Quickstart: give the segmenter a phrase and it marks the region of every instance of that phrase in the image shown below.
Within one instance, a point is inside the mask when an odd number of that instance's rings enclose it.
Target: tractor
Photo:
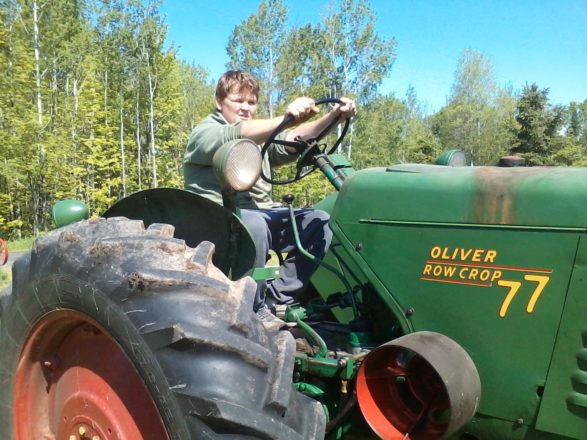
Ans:
[[[187,191],[165,187],[141,191],[117,202],[98,218],[86,220],[88,210],[73,200],[57,203],[53,213],[59,228],[36,240],[31,251],[13,263],[13,284],[0,295],[0,437],[4,440],[122,440],[229,439],[548,440],[587,439],[587,168],[464,166],[462,153],[450,150],[434,164],[404,164],[355,171],[335,149],[347,132],[348,122],[331,148],[322,145],[321,139],[299,140],[300,154],[294,176],[283,181],[262,175],[274,184],[289,184],[319,169],[336,191],[315,206],[330,213],[334,242],[299,301],[276,311],[288,325],[279,330],[268,330],[252,311],[257,280],[280,276],[274,267],[254,268],[255,243],[240,220],[235,194],[249,189],[260,176],[262,157],[288,121],[284,121],[262,148],[245,139],[226,143],[214,156],[214,167],[224,186],[224,207]],[[284,202],[291,207],[296,199],[287,196]]]

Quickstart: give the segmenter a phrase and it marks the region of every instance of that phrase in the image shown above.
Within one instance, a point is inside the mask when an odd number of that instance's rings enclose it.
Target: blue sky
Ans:
[[[413,86],[428,112],[438,111],[445,103],[450,91],[458,61],[464,49],[471,48],[486,55],[493,62],[493,70],[499,85],[521,90],[525,84],[536,83],[542,88],[549,88],[550,103],[567,104],[571,101],[583,102],[587,97],[587,0],[377,0],[370,0],[369,4],[377,16],[377,30],[380,37],[397,39],[397,58],[390,74],[380,89],[381,93],[393,93],[402,99],[408,87]],[[258,1],[250,0],[164,0],[162,10],[168,25],[168,43],[178,48],[181,59],[207,67],[214,81],[222,74],[228,59],[225,48],[231,31],[257,9]],[[296,26],[319,22],[331,0],[285,0],[288,7],[290,24]]]

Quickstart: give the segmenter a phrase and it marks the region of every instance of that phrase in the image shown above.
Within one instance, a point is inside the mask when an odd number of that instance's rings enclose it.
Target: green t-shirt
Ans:
[[[229,124],[220,112],[216,110],[195,127],[190,134],[184,158],[184,185],[185,189],[192,191],[216,202],[222,205],[221,187],[212,167],[212,159],[216,151],[226,143],[241,138],[241,120],[233,124]],[[247,209],[263,209],[275,207],[281,205],[271,199],[271,185],[260,178],[249,191],[238,193],[239,207]],[[287,153],[283,146],[274,144],[270,148],[262,164],[264,174],[269,176],[271,167],[283,165],[295,161],[298,156]],[[280,140],[285,138],[286,131],[277,136]]]

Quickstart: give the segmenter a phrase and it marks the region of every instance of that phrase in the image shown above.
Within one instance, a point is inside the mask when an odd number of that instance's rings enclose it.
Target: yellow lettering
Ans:
[[[499,312],[499,317],[505,317],[510,304],[521,286],[521,282],[514,281],[498,280],[498,286],[510,288],[503,302]]]
[[[476,249],[474,252],[472,259],[472,261],[477,262],[481,262],[481,257],[482,255],[485,251],[482,249]]]
[[[492,276],[491,279],[492,282],[502,277],[502,272],[497,270],[495,271],[494,271]]]
[[[473,249],[466,249],[468,250],[462,249],[461,250],[461,257],[460,255],[461,261],[466,261],[470,254],[471,254],[472,250]]]
[[[436,276],[440,276],[442,273],[442,266],[438,265],[433,267],[433,275]]]
[[[480,272],[480,276],[479,277],[481,281],[487,281],[489,278],[491,273],[489,270],[485,269]]]
[[[426,264],[423,270],[423,275],[430,275],[430,270],[431,272],[432,266],[430,264]]]
[[[456,269],[456,267],[454,266],[445,266],[444,269],[444,276],[446,277],[450,277],[454,276]]]
[[[464,280],[465,279],[467,278],[467,272],[470,270],[467,268],[462,268],[459,272],[459,278]]]
[[[526,309],[527,313],[532,313],[534,309],[535,305],[539,298],[542,292],[548,283],[550,278],[546,276],[534,275],[526,274],[524,277],[525,280],[530,281],[537,282],[538,284],[532,294]]]
[[[441,258],[446,260],[450,260],[450,256],[448,254],[448,248],[444,247],[443,250]]]
[[[494,260],[497,254],[498,253],[494,250],[488,250],[484,260],[486,262],[494,263]]]
[[[478,274],[478,269],[472,269],[470,270],[469,279],[474,280],[477,278]]]
[[[497,250],[474,249],[470,249],[455,247],[457,248],[434,246],[430,251],[430,256],[434,259],[450,260],[457,261],[455,260],[465,261],[494,263],[497,256]]]

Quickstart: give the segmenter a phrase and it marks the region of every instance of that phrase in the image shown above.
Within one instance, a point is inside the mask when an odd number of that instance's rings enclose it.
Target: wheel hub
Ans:
[[[102,437],[89,425],[85,423],[81,423],[72,427],[72,433],[69,435],[68,440],[102,440]]]
[[[166,429],[150,393],[141,377],[120,346],[99,324],[82,313],[71,310],[58,310],[45,315],[34,327],[22,351],[16,375],[14,404],[15,440],[38,438],[49,440],[61,439],[76,440],[169,439]]]

